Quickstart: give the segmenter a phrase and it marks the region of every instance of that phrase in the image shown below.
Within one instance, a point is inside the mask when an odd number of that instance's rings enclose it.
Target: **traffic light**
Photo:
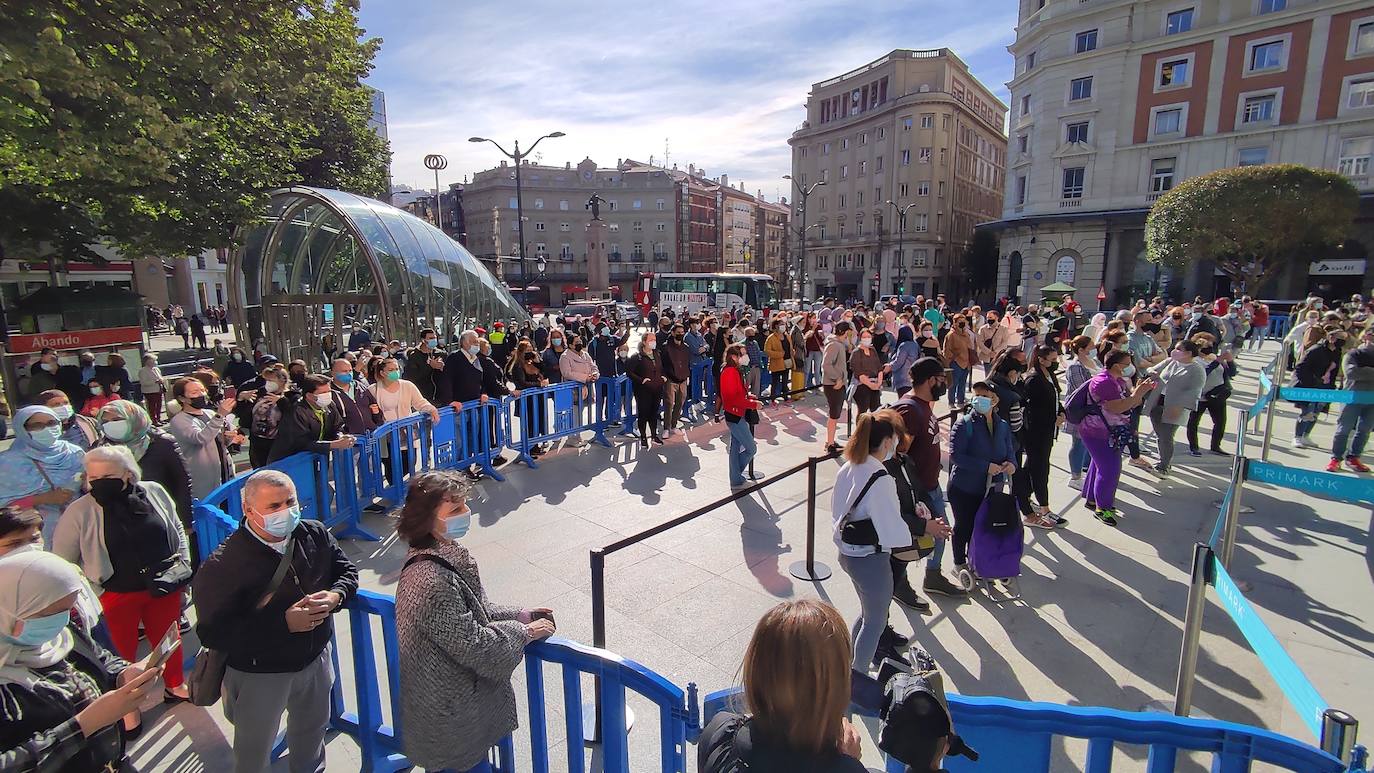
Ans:
[[[904,285],[899,285],[897,289],[898,289],[898,294],[900,295],[904,295],[905,293],[905,289]]]

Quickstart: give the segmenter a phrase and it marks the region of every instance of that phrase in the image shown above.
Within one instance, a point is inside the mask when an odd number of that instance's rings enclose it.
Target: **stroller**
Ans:
[[[1006,476],[997,476],[1004,481],[995,485],[990,474],[985,497],[977,512],[968,548],[968,564],[958,572],[958,583],[967,591],[972,591],[980,581],[992,599],[998,603],[1020,599],[1021,595],[1016,581],[1021,572],[1021,561],[1024,550],[1024,529],[1014,497],[1002,489]]]

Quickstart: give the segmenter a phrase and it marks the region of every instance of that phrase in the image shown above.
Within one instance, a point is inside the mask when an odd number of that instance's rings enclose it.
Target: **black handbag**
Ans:
[[[166,596],[179,590],[190,582],[192,575],[192,569],[190,563],[179,551],[170,556],[160,567],[149,567],[144,569],[143,573],[150,595],[155,598]]]
[[[875,526],[871,519],[851,520],[854,511],[877,480],[889,474],[885,469],[873,473],[849,507],[844,517],[844,522],[841,529],[841,539],[846,544],[857,546],[879,546],[880,542]]]

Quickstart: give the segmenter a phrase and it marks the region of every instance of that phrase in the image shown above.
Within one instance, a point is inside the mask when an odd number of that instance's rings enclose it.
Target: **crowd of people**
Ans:
[[[558,383],[574,382],[616,422],[630,415],[600,383],[604,375],[630,378],[640,447],[651,448],[696,422],[725,421],[731,487],[751,486],[755,426],[767,399],[784,401],[816,388],[827,398],[823,451],[843,455],[832,493],[833,539],[860,601],[859,619],[830,655],[815,651],[779,667],[746,659],[745,687],[753,715],[702,747],[704,760],[737,751],[739,729],[752,726],[758,734],[753,753],[855,756],[849,732],[826,710],[804,740],[784,717],[798,708],[750,688],[813,658],[839,658],[864,675],[889,660],[905,663],[911,642],[887,623],[891,600],[918,611],[931,607],[918,593],[964,597],[974,516],[990,489],[1008,487],[1025,526],[1054,530],[1068,523],[1050,485],[1050,456],[1062,429],[1069,436],[1070,491],[1103,523],[1115,526],[1124,518],[1115,496],[1126,463],[1167,482],[1183,454],[1174,437],[1185,426],[1189,456],[1201,456],[1200,419],[1211,417],[1210,453],[1221,454],[1237,351],[1267,331],[1266,307],[1246,297],[1170,306],[1157,298],[1111,315],[1085,316],[1073,303],[953,307],[940,297],[910,304],[838,305],[779,312],[655,310],[639,334],[621,319],[551,317],[462,331],[445,343],[430,328],[410,347],[355,326],[344,349],[322,338],[317,359],[282,362],[267,354],[226,345],[222,363],[167,382],[151,357],[135,379],[117,355],[58,366],[56,352],[44,351],[30,376],[32,404],[15,412],[13,446],[0,454],[0,698],[0,760],[19,769],[90,770],[118,760],[140,726],[139,707],[158,683],[169,703],[190,699],[178,651],[163,663],[136,659],[140,635],[152,644],[193,616],[201,644],[222,656],[223,676],[215,685],[234,730],[235,770],[263,771],[284,717],[293,759],[309,770],[323,759],[330,689],[330,617],[357,591],[358,571],[322,523],[302,520],[293,480],[272,468],[255,472],[242,488],[243,523],[208,556],[195,544],[190,505],[236,474],[235,456],[244,450],[253,469],[297,453],[344,449],[390,420],[504,398]],[[402,710],[427,720],[407,725],[406,752],[428,768],[466,770],[516,724],[511,679],[527,643],[555,631],[552,610],[501,606],[489,600],[463,540],[471,525],[471,470],[415,473],[396,517],[397,533],[410,549],[396,589]],[[1310,299],[1288,339],[1297,386],[1374,390],[1374,340],[1368,305],[1358,298],[1333,309]],[[1359,460],[1374,417],[1371,406],[1350,403],[1340,413],[1331,469],[1367,470]],[[789,607],[766,616],[755,637],[778,636],[777,628],[835,627],[835,610]],[[515,401],[526,436],[545,435],[550,410],[543,401]],[[1303,445],[1324,404],[1305,402],[1294,444]],[[691,382],[702,380],[705,403],[694,419],[685,409]],[[840,447],[836,429],[847,405],[854,411],[853,430]],[[953,581],[943,573],[946,543],[952,543]],[[1149,417],[1155,446],[1142,442],[1141,418]],[[914,584],[909,563],[925,567]]]

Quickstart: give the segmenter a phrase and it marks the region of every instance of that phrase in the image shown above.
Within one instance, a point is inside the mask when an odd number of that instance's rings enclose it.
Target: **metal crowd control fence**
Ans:
[[[1240,508],[1239,501],[1245,482],[1251,480],[1350,502],[1374,503],[1374,480],[1300,469],[1247,458],[1238,452],[1217,522],[1208,543],[1198,543],[1195,548],[1175,695],[1175,715],[1186,716],[1191,709],[1207,586],[1215,587],[1221,604],[1313,735],[1320,740],[1321,748],[1353,769],[1365,765],[1365,749],[1356,745],[1358,722],[1349,714],[1329,706],[1259,616],[1227,571],[1236,541]],[[1243,450],[1244,433],[1237,442]],[[1311,390],[1331,394],[1330,390]]]

